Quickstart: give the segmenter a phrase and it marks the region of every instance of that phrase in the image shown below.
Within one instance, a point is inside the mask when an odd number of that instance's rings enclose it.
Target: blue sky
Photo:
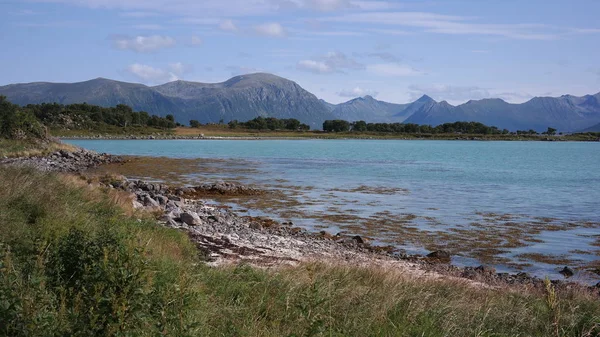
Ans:
[[[235,75],[254,72],[270,72],[293,80],[319,97],[337,103],[368,94],[385,101],[403,103],[416,99],[423,94],[455,104],[488,97],[499,97],[511,102],[523,102],[534,96],[584,95],[600,91],[600,2],[596,0],[547,1],[527,0],[443,0],[436,1],[346,0],[9,0],[0,2],[2,17],[0,21],[0,84],[37,81],[72,82],[101,77],[154,85],[177,79],[205,82],[221,82]]]

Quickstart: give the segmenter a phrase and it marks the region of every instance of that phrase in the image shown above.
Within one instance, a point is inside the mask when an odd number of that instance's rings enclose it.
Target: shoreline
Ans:
[[[380,135],[361,136],[357,135],[337,135],[333,134],[329,136],[275,136],[262,135],[256,136],[210,136],[188,135],[104,135],[86,136],[82,135],[78,136],[54,136],[62,140],[397,140],[442,141],[464,141],[507,142],[587,142],[593,143],[600,142],[600,138],[577,139],[563,138],[566,136],[508,137],[487,137],[484,135],[471,136],[427,137],[423,137],[411,135],[408,136]]]
[[[111,181],[99,182],[96,187],[121,190],[128,193],[135,208],[147,212],[160,213],[159,220],[163,226],[185,231],[198,248],[216,265],[247,263],[260,267],[272,267],[310,261],[330,262],[335,263],[341,261],[369,265],[382,265],[420,275],[428,275],[433,278],[446,277],[490,286],[513,285],[540,288],[544,286],[543,279],[524,273],[497,273],[494,268],[483,265],[476,267],[459,267],[450,263],[450,255],[443,251],[433,252],[427,256],[399,254],[384,247],[372,246],[363,238],[357,235],[332,235],[325,232],[315,232],[295,227],[290,223],[280,223],[270,218],[242,217],[220,204],[208,204],[201,195],[208,190],[221,194],[232,193],[255,193],[259,195],[260,191],[243,185],[229,184],[200,185],[190,189],[172,188],[166,185],[113,177]],[[46,157],[14,158],[0,163],[4,164],[32,166],[38,170],[85,174],[88,169],[110,163],[118,163],[122,158],[81,149],[71,154],[61,151]],[[578,287],[595,291],[600,285],[589,286],[579,283],[571,282],[567,280],[551,280],[558,287]]]

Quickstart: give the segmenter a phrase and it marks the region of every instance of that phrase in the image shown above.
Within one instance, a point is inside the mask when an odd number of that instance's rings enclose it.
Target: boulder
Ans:
[[[572,269],[567,266],[566,266],[561,270],[558,272],[561,274],[566,278],[572,277],[575,273]]]
[[[440,260],[450,260],[451,256],[449,252],[441,250],[437,251],[435,251],[427,255],[426,257],[431,259]]]
[[[160,203],[155,200],[149,196],[147,194],[144,198],[144,206],[149,207],[160,207]]]
[[[162,195],[158,195],[157,194],[156,199],[161,205],[166,205],[168,201],[168,198],[166,196]]]
[[[492,267],[488,266],[481,265],[477,267],[476,266],[475,271],[481,274],[494,274],[496,273],[496,269]]]
[[[352,236],[354,237],[350,238],[358,244],[364,244],[365,242],[365,241],[361,236],[355,235],[357,236]]]
[[[201,220],[199,216],[194,212],[188,211],[190,212],[185,212],[180,215],[180,220],[186,224],[192,226],[201,224]]]

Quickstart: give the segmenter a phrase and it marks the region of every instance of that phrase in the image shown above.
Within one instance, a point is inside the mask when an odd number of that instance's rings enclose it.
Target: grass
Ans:
[[[203,125],[197,128],[187,127],[179,127],[167,130],[148,127],[129,127],[105,126],[101,128],[90,130],[75,130],[55,129],[49,130],[52,135],[58,137],[95,137],[99,135],[104,136],[126,137],[133,136],[147,136],[154,135],[160,137],[170,137],[174,136],[189,137],[197,137],[202,135],[206,137],[231,137],[254,138],[286,138],[327,139],[419,139],[442,140],[470,139],[508,141],[536,141],[545,140],[568,141],[597,141],[600,137],[600,133],[590,133],[554,136],[538,135],[492,135],[470,134],[405,134],[378,132],[348,132],[330,133],[317,130],[305,131],[265,130],[255,130],[239,128],[231,129],[226,124],[215,124],[211,125]]]
[[[494,289],[470,285],[463,282],[414,277],[380,267],[359,267],[348,264],[305,263],[295,267],[265,270],[242,265],[216,268],[208,268],[184,233],[158,226],[152,218],[131,209],[129,195],[90,186],[83,178],[36,172],[32,170],[0,167],[0,336],[153,336],[157,335],[186,336],[600,336],[600,302],[596,295],[575,289],[556,291],[550,284],[546,290]]]
[[[173,133],[173,130],[168,130],[143,126],[121,127],[110,125],[103,125],[94,129],[86,130],[55,129],[51,129],[50,132],[53,136],[60,137],[74,137],[79,136],[94,137],[98,135],[130,136],[131,135],[138,136],[159,135],[169,135]]]
[[[175,128],[174,134],[180,136],[196,136],[203,135],[207,137],[250,137],[273,138],[311,138],[334,139],[344,139],[348,138],[355,139],[427,139],[444,140],[467,139],[492,140],[543,140],[550,139],[554,140],[583,141],[595,141],[600,138],[600,134],[591,133],[555,136],[535,135],[491,135],[469,134],[400,134],[380,132],[351,132],[329,133],[316,130],[308,131],[258,130],[240,129],[242,128],[231,129],[226,125],[205,125],[198,128],[182,127]]]
[[[16,140],[12,140],[0,138],[0,159],[6,157],[10,158],[15,157],[27,157],[45,155],[60,150],[67,150],[72,151],[76,148],[70,145],[56,142],[45,142],[32,140],[28,141]]]

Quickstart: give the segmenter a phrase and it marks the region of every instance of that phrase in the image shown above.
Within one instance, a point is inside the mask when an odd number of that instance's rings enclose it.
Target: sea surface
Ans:
[[[600,143],[566,142],[413,141],[406,140],[67,140],[72,144],[93,150],[112,154],[180,158],[226,159],[223,163],[239,162],[255,168],[253,172],[234,176],[236,180],[292,191],[289,195],[297,202],[295,215],[287,215],[272,211],[254,212],[292,220],[297,225],[317,230],[356,232],[370,237],[378,244],[391,244],[410,253],[426,253],[436,247],[443,247],[445,240],[455,255],[454,263],[467,265],[492,264],[502,271],[522,270],[540,276],[560,277],[558,270],[568,264],[586,272],[577,277],[587,280],[596,277],[588,272],[600,263]],[[204,179],[234,179],[230,171],[219,174],[217,170]],[[327,212],[339,214],[339,223],[326,216]],[[538,254],[534,259],[526,254]],[[539,255],[552,257],[549,261]]]

